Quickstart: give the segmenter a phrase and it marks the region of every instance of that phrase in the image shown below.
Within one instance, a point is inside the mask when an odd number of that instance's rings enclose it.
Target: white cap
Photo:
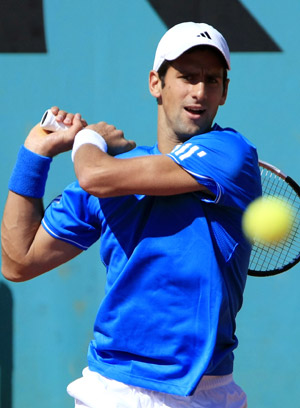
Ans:
[[[185,22],[176,25],[167,31],[160,41],[157,48],[153,68],[153,70],[158,71],[160,67],[165,60],[170,61],[177,59],[181,55],[188,50],[193,47],[201,45],[206,45],[214,47],[220,51],[224,57],[227,64],[227,68],[230,69],[230,52],[226,41],[223,35],[210,25],[203,23]]]

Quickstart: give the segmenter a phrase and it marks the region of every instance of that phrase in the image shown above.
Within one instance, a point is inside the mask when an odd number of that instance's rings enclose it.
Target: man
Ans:
[[[231,69],[227,43],[221,34],[209,25],[189,22],[177,25],[168,31],[159,43],[149,81],[150,92],[157,99],[158,113],[157,143],[152,147],[135,147],[134,142],[124,139],[122,132],[103,122],[84,127],[80,115],[72,115],[54,108],[57,120],[72,124],[69,130],[42,135],[38,125],[31,131],[22,148],[10,182],[10,189],[2,225],[3,274],[9,279],[19,281],[30,279],[68,261],[101,238],[101,258],[107,269],[106,295],[100,307],[95,324],[95,335],[88,352],[89,368],[84,370],[83,377],[71,383],[67,390],[75,399],[75,407],[247,407],[246,395],[233,381],[233,351],[237,345],[235,334],[235,317],[241,306],[251,248],[241,232],[241,217],[246,206],[261,193],[257,154],[253,145],[233,129],[223,129],[213,122],[219,107],[225,103],[228,89],[227,70]],[[73,144],[72,156],[78,181],[67,187],[60,198],[54,201],[43,214],[42,199],[51,158],[60,152],[70,149]]]

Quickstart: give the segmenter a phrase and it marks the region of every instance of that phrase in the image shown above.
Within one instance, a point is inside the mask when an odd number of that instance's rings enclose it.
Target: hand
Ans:
[[[116,129],[116,126],[110,125],[105,122],[100,122],[98,123],[87,126],[87,128],[95,131],[101,135],[105,140],[107,144],[107,149],[108,147],[107,153],[112,156],[114,156],[131,150],[136,147],[136,143],[132,140],[125,139],[123,131]]]
[[[71,126],[73,123],[74,118],[74,114],[66,112],[66,111],[60,109],[56,106],[55,106],[51,108],[52,113],[56,116],[56,120],[57,122],[61,122],[68,126]],[[81,122],[83,127],[85,127],[87,126],[87,122],[83,119],[81,117]]]
[[[61,130],[54,132],[48,132],[41,128],[39,124],[34,127],[30,132],[24,143],[25,147],[38,154],[45,156],[52,157],[58,154],[69,150],[72,148],[74,139],[76,135],[83,127],[87,125],[86,121],[82,119],[80,114],[75,115],[58,109],[57,107],[53,107],[51,110],[57,116],[56,120],[62,122],[71,127],[67,130]]]

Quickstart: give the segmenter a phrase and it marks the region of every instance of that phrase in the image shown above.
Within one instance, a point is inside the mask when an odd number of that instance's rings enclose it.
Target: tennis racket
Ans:
[[[53,132],[60,130],[65,130],[69,128],[71,126],[68,126],[61,122],[57,122],[55,117],[50,108],[44,114],[40,122],[40,126],[45,130]]]
[[[252,276],[261,277],[271,276],[279,274],[288,270],[297,264],[300,260],[300,187],[292,178],[286,175],[280,170],[270,164],[263,161],[259,161],[259,165],[261,172],[261,178],[263,195],[270,196],[275,196],[281,198],[290,204],[294,211],[295,217],[293,226],[290,234],[286,239],[276,244],[268,246],[258,242],[254,242],[250,258],[248,274]]]

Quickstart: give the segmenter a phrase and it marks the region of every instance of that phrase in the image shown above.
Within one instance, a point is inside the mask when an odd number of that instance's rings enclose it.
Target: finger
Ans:
[[[68,126],[70,126],[74,123],[73,122],[75,115],[71,113],[68,113],[66,116],[66,117],[63,122],[65,124]],[[88,125],[86,121],[87,120],[81,119],[82,126],[85,127]]]
[[[114,126],[113,125],[109,125],[108,131],[116,137],[118,138],[122,138],[123,140],[124,136],[124,132],[122,130],[118,129]]]
[[[51,107],[51,112],[56,116],[58,114],[59,110],[60,109],[56,106],[52,106],[54,107]]]
[[[125,151],[129,151],[135,148],[136,147],[136,143],[132,140],[127,140],[127,147],[126,145],[127,150]]]
[[[73,114],[67,114],[65,121],[64,119],[64,124],[68,125],[66,126],[71,126],[74,122],[75,115]],[[85,119],[80,118],[82,127],[84,127],[88,126],[88,124]],[[81,118],[81,116],[79,113],[78,116],[79,114]]]
[[[72,123],[72,129],[73,129],[77,132],[83,128],[81,115],[78,113],[76,113],[73,118]]]
[[[68,113],[67,114],[64,120],[63,119],[63,123],[67,125],[67,126],[71,126],[73,122],[74,116],[74,114]]]
[[[128,140],[124,138],[123,138],[121,143],[119,143],[116,145],[111,146],[113,145],[108,144],[108,148],[107,152],[108,154],[113,156],[130,151],[136,147],[136,143],[132,140]]]
[[[57,123],[58,122],[64,122],[65,119],[67,115],[67,112],[63,110],[59,110],[56,116]]]
[[[136,142],[132,140],[128,140],[128,142],[132,149],[136,147]]]
[[[67,113],[65,112],[67,111],[60,110],[57,106],[53,106],[52,108],[51,106],[51,111],[54,115],[55,117],[56,115],[56,121],[59,122],[63,122],[65,118]]]
[[[56,120],[59,122],[62,122],[68,126],[72,125],[74,116],[74,114],[70,113],[65,112],[67,111],[61,110],[56,106],[52,106],[54,107],[51,107],[51,112],[56,116]],[[88,124],[86,120],[85,119],[81,119],[82,125],[84,127],[88,126]]]

